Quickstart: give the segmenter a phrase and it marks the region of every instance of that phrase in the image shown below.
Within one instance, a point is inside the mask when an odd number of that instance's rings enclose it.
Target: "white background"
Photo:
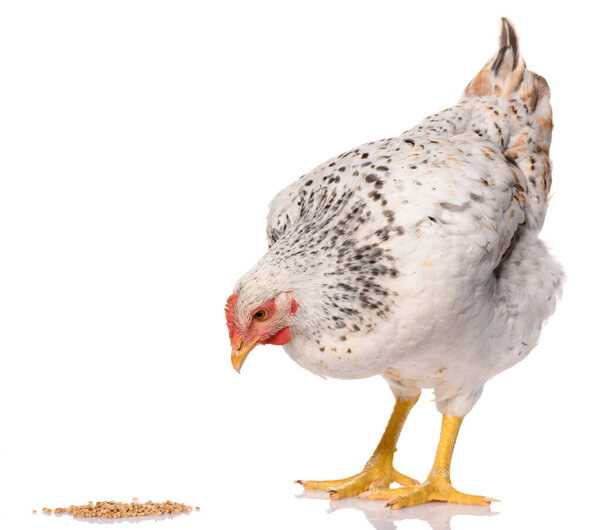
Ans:
[[[169,499],[201,506],[200,512],[170,520],[142,523],[172,528],[429,528],[441,529],[453,514],[452,529],[590,528],[596,525],[598,461],[598,259],[598,26],[588,3],[504,2],[335,2],[21,1],[0,3],[0,332],[1,350],[0,527],[5,528],[76,528],[84,522],[32,514],[31,510],[96,500]],[[439,504],[391,513],[378,503],[300,498],[294,479],[338,478],[358,472],[378,442],[394,400],[381,378],[357,381],[322,380],[296,366],[279,347],[255,349],[239,376],[233,370],[222,308],[235,282],[266,250],[265,217],[269,200],[278,190],[325,159],[364,142],[399,134],[427,115],[455,103],[465,85],[495,51],[499,19],[503,14],[515,21],[528,67],[548,78],[555,113],[554,194],[543,235],[568,270],[569,279],[563,300],[536,350],[524,362],[489,382],[479,403],[463,424],[453,463],[453,483],[464,491],[501,498],[490,510]],[[427,391],[407,422],[395,461],[401,471],[423,479],[431,465],[441,420]]]

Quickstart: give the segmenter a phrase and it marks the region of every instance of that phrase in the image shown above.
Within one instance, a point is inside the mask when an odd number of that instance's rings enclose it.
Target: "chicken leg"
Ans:
[[[391,416],[384,433],[376,449],[360,473],[343,479],[327,481],[304,481],[300,480],[295,482],[302,484],[305,489],[318,490],[327,490],[330,494],[330,498],[335,500],[360,494],[375,488],[380,492],[397,491],[388,489],[392,482],[396,482],[404,486],[416,486],[419,482],[393,469],[393,458],[400,432],[411,409],[418,400],[420,393],[413,398],[406,400],[397,399]]]
[[[450,464],[459,429],[463,418],[444,415],[440,438],[433,466],[425,482],[417,486],[402,488],[374,490],[367,495],[369,499],[391,499],[386,505],[395,509],[422,504],[432,501],[443,501],[460,504],[488,506],[491,502],[498,502],[497,499],[482,496],[466,494],[458,491],[452,487],[450,477]]]

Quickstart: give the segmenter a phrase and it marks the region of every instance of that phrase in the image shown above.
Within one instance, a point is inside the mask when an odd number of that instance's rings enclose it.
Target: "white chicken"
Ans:
[[[551,183],[550,147],[552,127],[549,87],[544,79],[526,68],[512,23],[502,18],[499,50],[470,83],[457,105],[429,117],[402,135],[362,145],[325,162],[280,192],[272,201],[268,218],[269,251],[237,284],[225,307],[234,367],[239,371],[249,352],[258,344],[281,344],[294,361],[317,375],[340,378],[362,378],[382,374],[394,393],[396,405],[381,441],[361,473],[336,481],[300,481],[306,489],[327,489],[333,499],[361,494],[376,499],[388,499],[392,509],[434,501],[488,505],[494,498],[461,493],[450,485],[450,462],[461,421],[477,401],[487,380],[525,358],[537,343],[543,323],[554,312],[564,273],[538,236],[544,220]],[[443,414],[441,435],[432,470],[422,485],[392,468],[392,460],[400,431],[422,388],[434,388],[437,409]],[[390,488],[393,481],[404,487]]]

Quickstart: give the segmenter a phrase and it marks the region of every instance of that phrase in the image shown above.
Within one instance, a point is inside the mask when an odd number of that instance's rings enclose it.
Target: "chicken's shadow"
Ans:
[[[354,497],[330,502],[330,506],[326,513],[333,513],[338,510],[351,509],[362,511],[369,523],[377,530],[394,530],[398,528],[395,521],[412,520],[421,520],[427,522],[433,530],[451,530],[451,518],[456,515],[491,516],[500,513],[491,511],[490,507],[461,505],[441,502],[434,502],[395,511],[385,507],[386,501],[376,501]],[[329,495],[325,492],[313,491],[306,491],[296,497],[302,499],[320,499],[327,500]]]

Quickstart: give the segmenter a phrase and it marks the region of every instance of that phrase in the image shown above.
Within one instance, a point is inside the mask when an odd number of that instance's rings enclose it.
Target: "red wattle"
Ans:
[[[285,327],[265,341],[264,344],[281,345],[287,344],[291,339],[291,335],[289,327]]]

